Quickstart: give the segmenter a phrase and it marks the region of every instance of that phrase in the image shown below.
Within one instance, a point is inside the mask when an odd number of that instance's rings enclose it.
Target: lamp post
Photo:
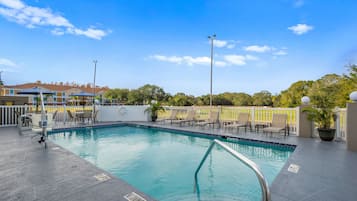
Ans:
[[[3,72],[4,71],[0,71],[0,86],[3,85],[2,77],[1,76]]]
[[[93,96],[94,94],[93,99],[93,105],[92,120],[92,124],[94,123],[95,117],[94,118],[95,110],[95,104],[96,88],[96,66],[98,61],[97,60],[93,60],[94,66],[94,77],[93,86],[94,84],[93,89]]]
[[[211,35],[213,36],[208,36],[208,39],[210,39],[211,45],[211,61],[210,76],[210,109],[212,109],[212,81],[213,65],[213,47],[214,41],[216,38],[216,34]]]

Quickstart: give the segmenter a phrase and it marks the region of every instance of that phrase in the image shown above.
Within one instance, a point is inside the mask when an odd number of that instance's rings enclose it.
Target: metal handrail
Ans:
[[[219,145],[233,156],[242,162],[254,171],[259,181],[261,187],[262,193],[262,201],[271,201],[270,195],[270,191],[267,180],[266,179],[257,164],[252,161],[243,155],[234,150],[227,145],[220,141],[216,139],[214,139],[209,147],[195,172],[195,182],[194,191],[196,191],[198,185],[197,181],[197,177],[198,173],[206,159],[208,155],[211,151],[215,144]]]

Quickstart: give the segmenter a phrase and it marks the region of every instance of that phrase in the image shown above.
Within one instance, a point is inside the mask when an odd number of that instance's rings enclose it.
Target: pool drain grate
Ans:
[[[108,180],[111,179],[109,176],[103,173],[95,175],[94,174],[94,178],[98,181],[99,181],[103,182]]]
[[[289,168],[288,166],[288,171],[293,173],[297,174],[300,168],[300,166],[296,164],[290,164]]]
[[[125,199],[129,201],[146,201],[146,199],[145,199],[136,193],[134,192],[132,192],[124,196]]]

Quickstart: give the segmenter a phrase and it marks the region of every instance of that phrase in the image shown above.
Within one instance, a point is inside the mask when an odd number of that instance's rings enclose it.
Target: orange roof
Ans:
[[[86,92],[91,93],[93,92],[93,88],[88,85],[68,85],[54,84],[36,83],[24,83],[26,84],[12,85],[7,85],[3,87],[5,88],[24,89],[32,88],[34,87],[38,87],[45,88],[52,91],[66,91],[74,88],[79,89]],[[96,87],[96,91],[98,92],[101,91],[105,91],[109,90],[109,87]]]

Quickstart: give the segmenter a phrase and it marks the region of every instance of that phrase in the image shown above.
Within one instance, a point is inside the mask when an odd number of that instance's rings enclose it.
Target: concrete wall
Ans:
[[[303,112],[304,108],[309,107],[308,105],[302,105],[298,107],[297,108],[297,117],[296,115],[297,123],[297,135],[300,137],[304,137],[308,138],[312,137],[313,133],[313,129],[314,129],[312,121],[308,120],[307,116],[308,116],[306,112]]]
[[[98,122],[104,121],[102,122],[109,121],[149,121],[149,113],[145,112],[145,109],[149,106],[132,106],[124,105],[122,106],[99,106],[98,105],[97,110],[99,110],[97,117]]]

